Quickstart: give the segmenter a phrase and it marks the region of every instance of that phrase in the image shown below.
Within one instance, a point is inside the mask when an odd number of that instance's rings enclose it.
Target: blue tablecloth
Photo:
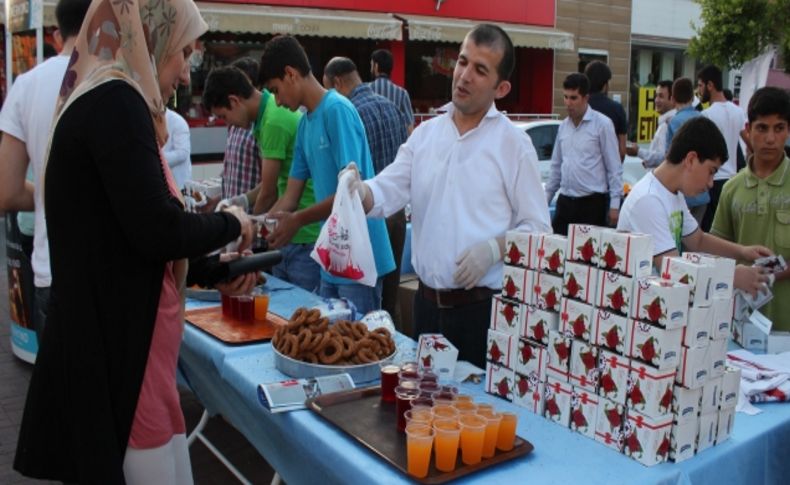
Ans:
[[[257,400],[257,384],[282,380],[287,378],[274,368],[273,351],[269,344],[238,346],[226,345],[192,326],[187,325],[180,355],[180,369],[199,399],[212,414],[219,413],[243,434],[289,484],[316,483],[410,483],[409,479],[309,410],[271,415]],[[482,385],[462,384],[462,389],[482,402],[490,402],[519,414],[518,434],[534,443],[535,451],[526,457],[465,477],[460,483],[553,483],[648,484],[786,483],[790,472],[790,404],[767,404],[758,406],[765,412],[756,416],[736,415],[735,424],[730,440],[679,464],[667,463],[648,468],[589,439],[547,421],[523,409],[484,393]],[[311,306],[320,302],[319,297],[270,278],[267,286],[272,289],[271,311],[288,316],[298,306]],[[398,347],[405,356],[413,352],[413,341],[398,335]]]

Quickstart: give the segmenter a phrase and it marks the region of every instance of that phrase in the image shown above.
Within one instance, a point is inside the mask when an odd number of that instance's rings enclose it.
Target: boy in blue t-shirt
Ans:
[[[298,125],[291,172],[285,192],[270,210],[269,215],[278,219],[277,229],[267,239],[273,248],[278,248],[288,243],[299,228],[312,222],[323,221],[330,215],[337,187],[338,173],[351,162],[356,162],[363,179],[373,178],[374,170],[364,126],[355,108],[348,99],[333,90],[327,91],[312,73],[307,55],[297,40],[289,36],[277,36],[265,45],[259,73],[259,84],[266,86],[275,97],[278,105],[294,110],[305,105],[307,112]],[[376,286],[372,288],[322,271],[319,295],[326,297],[345,298],[354,303],[358,311],[364,313],[381,308],[382,277],[396,268],[384,219],[368,219],[367,224],[378,275]],[[307,179],[312,179],[317,204],[304,209],[296,210]]]

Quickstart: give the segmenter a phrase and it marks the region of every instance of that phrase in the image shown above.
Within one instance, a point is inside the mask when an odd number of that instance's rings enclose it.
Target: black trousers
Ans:
[[[718,204],[722,189],[727,180],[715,180],[713,186],[709,191],[710,199],[704,217],[703,216],[701,227],[704,232],[710,232]]]
[[[413,308],[415,327],[415,340],[421,333],[442,333],[459,351],[459,360],[466,360],[479,367],[485,369],[485,362],[487,339],[487,332],[489,327],[492,298],[490,297],[481,301],[451,308],[439,308],[436,303],[423,297],[420,291],[416,291]]]
[[[560,194],[557,200],[554,218],[552,222],[554,233],[563,235],[567,235],[568,229],[568,225],[574,223],[598,225],[604,227],[608,226],[609,197],[608,194],[596,193],[582,197],[571,197]]]

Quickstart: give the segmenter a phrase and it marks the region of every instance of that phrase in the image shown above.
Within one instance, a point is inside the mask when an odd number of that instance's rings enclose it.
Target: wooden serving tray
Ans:
[[[185,319],[191,324],[223,342],[234,345],[270,341],[277,328],[288,323],[286,319],[269,311],[266,321],[243,322],[223,315],[220,306],[211,307],[189,310],[185,312]]]
[[[512,450],[505,452],[497,450],[494,457],[486,459],[475,465],[466,465],[462,463],[460,450],[456,468],[453,472],[441,472],[434,467],[433,454],[427,478],[419,479],[407,474],[406,434],[396,431],[395,403],[381,403],[379,386],[318,396],[306,402],[307,407],[358,441],[411,479],[426,484],[440,484],[485,469],[503,462],[527,455],[534,450],[533,444],[516,435],[515,445]]]

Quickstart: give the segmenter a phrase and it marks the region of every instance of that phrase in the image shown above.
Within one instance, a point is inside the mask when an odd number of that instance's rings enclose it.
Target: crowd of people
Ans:
[[[265,44],[261,59],[243,58],[209,73],[203,94],[204,107],[229,126],[223,169],[222,197],[212,201],[210,213],[185,213],[179,188],[190,178],[184,121],[165,107],[178,85],[189,83],[189,56],[207,27],[192,0],[59,0],[56,11],[63,51],[17,79],[0,113],[0,161],[3,209],[34,211],[35,326],[41,341],[19,438],[15,468],[26,475],[70,482],[191,483],[192,477],[174,374],[183,327],[183,290],[212,266],[240,255],[205,256],[235,239],[243,252],[254,238],[248,212],[278,221],[267,242],[284,255],[272,274],[320,296],[349,299],[360,313],[384,308],[397,317],[399,273],[406,231],[405,205],[411,205],[412,263],[419,279],[413,318],[415,334],[441,332],[459,348],[459,358],[483,367],[492,296],[501,289],[505,232],[511,230],[566,233],[570,223],[587,223],[650,234],[655,244],[655,264],[684,250],[705,251],[739,260],[734,286],[753,295],[773,284],[774,300],[764,309],[776,329],[790,330],[790,288],[787,271],[773,276],[749,264],[761,256],[790,253],[790,192],[784,148],[790,121],[790,97],[778,88],[761,88],[751,98],[746,113],[723,96],[721,70],[711,65],[697,73],[697,94],[707,109],[696,111],[692,79],[659,82],[655,93],[660,125],[649,148],[627,147],[625,111],[608,97],[609,67],[598,61],[564,79],[563,94],[567,115],[559,129],[544,190],[532,141],[495,107],[510,91],[516,56],[509,35],[495,24],[474,26],[461,43],[452,81],[452,99],[437,116],[415,127],[408,92],[391,81],[392,55],[383,49],[371,53],[372,83],[363,82],[359,69],[349,57],[332,57],[318,80],[303,47],[293,36],[276,36]],[[362,200],[378,278],[373,287],[328,274],[310,256],[323,222],[330,215],[340,175],[352,174],[352,190]],[[622,163],[626,153],[641,157],[650,171],[623,197]],[[251,273],[217,285],[225,295],[248,294],[256,282]],[[738,149],[749,157],[739,172]],[[557,197],[553,220],[548,207]]]

